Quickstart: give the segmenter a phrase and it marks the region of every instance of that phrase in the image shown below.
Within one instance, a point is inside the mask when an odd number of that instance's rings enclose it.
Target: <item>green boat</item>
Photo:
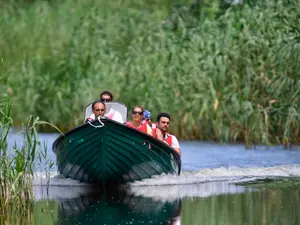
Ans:
[[[163,142],[147,134],[138,131],[123,124],[110,119],[106,117],[99,118],[81,125],[58,137],[53,144],[53,150],[57,158],[58,171],[67,178],[95,184],[121,184],[140,180],[150,178],[156,175],[167,174],[179,175],[181,170],[181,160],[179,154],[172,148]],[[127,109],[125,105],[117,102],[106,103],[107,108],[117,110],[123,117],[125,122],[127,119]],[[85,120],[90,114],[92,110],[88,109],[92,106],[88,104],[85,115]]]

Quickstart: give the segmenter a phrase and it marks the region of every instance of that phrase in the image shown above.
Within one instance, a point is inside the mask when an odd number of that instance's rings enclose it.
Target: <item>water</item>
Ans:
[[[102,192],[89,189],[66,189],[57,187],[56,193],[61,193],[52,199],[44,200],[40,199],[36,201],[35,208],[35,212],[36,224],[60,225],[65,224],[97,225],[102,224],[110,225],[125,224],[174,224],[197,225],[207,224],[210,225],[239,225],[243,224],[252,225],[270,224],[275,225],[293,225],[300,224],[299,204],[300,196],[300,192],[299,188],[279,189],[281,188],[246,188],[242,186],[229,185],[223,182],[208,182],[196,185],[172,186],[140,187],[123,191],[106,190]],[[65,195],[66,192],[73,192],[74,196]]]
[[[181,142],[183,171],[181,176],[159,176],[152,179],[136,182],[119,190],[112,188],[105,190],[58,176],[54,166],[51,170],[50,186],[46,186],[46,174],[41,166],[37,168],[34,188],[35,198],[34,214],[35,224],[104,224],[108,225],[121,224],[143,224],[228,225],[242,224],[253,225],[269,224],[276,225],[300,225],[300,150],[296,148],[286,150],[279,146],[268,148],[261,146],[251,149],[246,149],[243,145],[237,144],[224,145],[211,142]],[[51,151],[52,143],[58,135],[54,134],[46,135],[40,133],[40,141],[48,143],[48,157],[55,162],[55,156]],[[14,135],[10,137],[10,146],[15,141],[19,143],[20,138]]]

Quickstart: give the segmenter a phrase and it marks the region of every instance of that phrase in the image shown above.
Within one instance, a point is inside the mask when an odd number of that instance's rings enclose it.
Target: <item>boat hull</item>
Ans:
[[[109,119],[103,118],[100,123],[98,120],[85,124],[74,129],[59,137],[53,144],[53,150],[57,157],[58,171],[66,177],[84,182],[105,184],[110,183],[125,183],[150,178],[155,175],[166,174],[174,174],[179,175],[181,168],[181,162],[179,154],[166,144],[148,135]]]

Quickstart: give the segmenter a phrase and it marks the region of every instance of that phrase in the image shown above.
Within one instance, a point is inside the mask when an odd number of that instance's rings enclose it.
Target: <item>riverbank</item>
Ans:
[[[141,104],[155,115],[161,111],[169,111],[172,116],[172,130],[181,140],[192,140],[242,141],[247,144],[261,143],[267,144],[299,142],[299,77],[297,73],[299,65],[297,18],[299,6],[297,1],[290,1],[284,4],[274,0],[238,5],[229,5],[216,0],[193,3],[187,0],[175,5],[166,0],[152,1],[135,0],[107,2],[103,0],[93,1],[68,0],[63,2],[57,1],[36,1],[30,4],[9,3],[0,8],[0,56],[3,60],[0,73],[6,75],[0,81],[5,87],[5,92],[13,97],[12,117],[17,124],[21,124],[28,115],[33,114],[57,126],[64,131],[82,123],[84,107],[90,102],[98,98],[101,91],[107,88],[113,92],[116,100],[123,102],[130,108],[137,104]]]

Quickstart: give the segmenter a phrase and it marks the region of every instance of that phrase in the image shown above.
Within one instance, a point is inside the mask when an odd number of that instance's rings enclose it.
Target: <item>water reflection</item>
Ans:
[[[79,224],[83,225],[104,224],[108,225],[125,224],[173,224],[180,221],[181,207],[181,200],[179,199],[169,202],[156,200],[147,197],[137,196],[130,194],[123,190],[113,188],[102,192],[94,193],[91,195],[83,197],[71,199],[67,199],[58,201],[58,215],[56,223],[58,225],[66,224],[71,225]]]
[[[183,200],[182,225],[200,225],[204,224],[211,225],[239,225],[243,224],[252,225],[300,225],[300,189],[273,189],[263,188],[255,192],[249,192],[231,195],[219,195],[203,198],[198,197],[196,198]]]
[[[69,225],[81,224],[82,225],[104,224],[108,225],[127,224],[151,224],[214,225],[239,225],[243,224],[252,225],[300,225],[300,189],[294,185],[276,187],[262,186],[258,188],[248,188],[234,185],[222,182],[216,183],[207,183],[191,185],[155,186],[136,186],[123,189],[110,189],[103,191],[87,188],[63,188],[65,189],[58,188],[52,192],[52,200],[39,200],[35,206],[35,224],[60,225],[64,224]]]

